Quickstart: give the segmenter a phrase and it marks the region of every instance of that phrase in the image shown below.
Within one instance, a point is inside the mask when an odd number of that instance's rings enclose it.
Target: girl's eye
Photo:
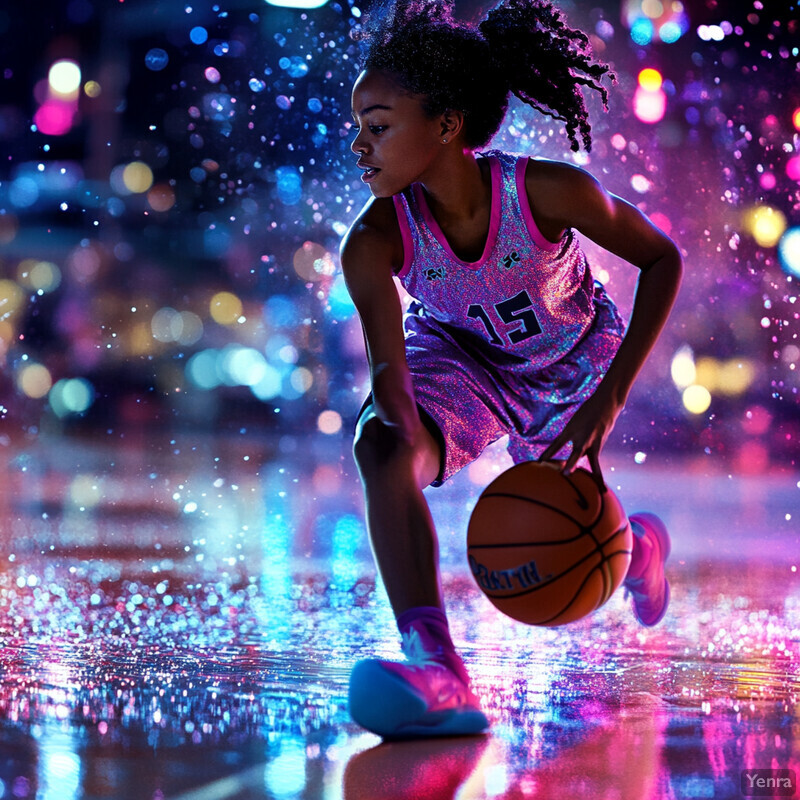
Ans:
[[[379,135],[386,130],[387,126],[372,125],[374,126],[369,126],[369,131],[375,135]]]

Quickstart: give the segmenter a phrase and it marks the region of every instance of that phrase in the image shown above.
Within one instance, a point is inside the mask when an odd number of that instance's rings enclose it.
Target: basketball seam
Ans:
[[[496,595],[491,594],[487,591],[483,590],[487,597],[497,599],[507,599],[514,598],[525,595],[543,588],[560,579],[579,566],[592,556],[600,553],[601,560],[598,564],[593,566],[592,571],[605,560],[621,554],[630,554],[632,550],[621,550],[615,551],[607,556],[603,553],[602,548],[592,536],[595,542],[595,549],[590,551],[578,561],[573,564],[566,570],[542,582],[531,588],[522,590],[514,594]],[[608,538],[604,544],[609,544],[616,538],[625,532],[628,526],[626,525],[616,531]],[[513,545],[516,546],[522,546],[533,547],[538,546],[539,542],[535,544],[521,545]],[[468,552],[476,548],[475,544],[468,547]]]
[[[558,613],[547,619],[535,623],[536,625],[545,626],[553,622],[568,612],[570,608],[579,598],[586,584],[594,572],[610,561],[612,557],[631,552],[622,550],[610,554],[606,557],[589,571],[571,599]],[[587,614],[591,613],[599,608],[607,601],[608,597],[604,597],[601,601],[591,609]],[[606,587],[604,579],[604,595]]]
[[[584,578],[581,584],[575,592],[571,600],[557,613],[553,616],[536,624],[540,625],[546,625],[554,621],[568,612],[571,607],[579,598],[586,584],[596,569],[596,565]],[[596,606],[587,613],[591,613],[599,606]]]
[[[596,606],[588,611],[585,616],[587,616],[605,604],[612,593],[608,591],[611,581],[608,571],[611,560],[614,556],[626,554],[632,552],[629,550],[618,550],[609,554],[591,568],[570,601],[556,614],[549,618],[536,623],[538,625],[548,625],[564,615],[580,596],[584,586],[595,571],[599,570],[603,581],[603,593],[600,599]]]
[[[596,546],[596,550],[599,550],[601,554],[600,562],[590,572],[586,579],[596,570],[599,571],[602,583],[601,601],[591,610],[594,611],[607,600],[610,595],[609,586],[610,586],[607,571],[603,567],[609,563],[609,559],[605,557],[605,553],[602,548],[606,544],[601,545],[593,529],[589,529],[589,534],[594,541]],[[601,492],[600,499],[600,511],[599,518],[603,518],[605,507],[605,498]]]
[[[503,492],[485,492],[480,496],[480,501],[492,498],[500,498],[520,500],[529,503],[545,508],[558,514],[581,528],[587,527],[572,515],[556,507],[537,499],[515,494]],[[605,500],[601,494],[600,503],[600,508],[598,514],[588,523],[588,527],[593,527],[603,515],[605,506]]]

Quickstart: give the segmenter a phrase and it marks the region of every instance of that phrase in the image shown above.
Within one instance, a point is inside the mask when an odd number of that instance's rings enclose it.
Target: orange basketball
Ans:
[[[532,625],[557,626],[583,618],[604,604],[624,579],[630,562],[632,546],[632,531],[620,501],[610,489],[602,493],[590,472],[579,468],[569,475],[563,475],[555,464],[530,461],[516,465],[497,477],[482,493],[471,515],[467,537],[470,568],[481,590],[500,611],[516,620]]]

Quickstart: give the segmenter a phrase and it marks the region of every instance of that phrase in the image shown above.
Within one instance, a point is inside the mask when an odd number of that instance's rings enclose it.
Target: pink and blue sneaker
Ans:
[[[652,627],[659,623],[666,613],[670,598],[670,587],[665,575],[665,565],[671,549],[671,541],[666,527],[660,518],[650,513],[636,513],[629,517],[633,532],[649,555],[644,565],[636,575],[629,574],[623,584],[627,594],[632,595],[634,615],[643,626]]]
[[[349,709],[353,720],[363,727],[387,739],[396,739],[479,734],[490,726],[469,683],[436,659],[436,648],[433,642],[425,642],[425,632],[412,628],[401,639],[406,662],[396,662],[374,659],[360,660],[351,671],[349,690]]]

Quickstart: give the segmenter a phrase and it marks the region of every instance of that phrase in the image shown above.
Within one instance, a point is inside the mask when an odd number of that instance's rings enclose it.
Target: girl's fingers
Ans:
[[[607,490],[601,471],[599,460],[599,453],[594,448],[590,448],[587,454],[592,470],[592,473],[597,483],[601,493],[605,493]]]
[[[541,455],[538,460],[541,461],[546,461],[552,459],[553,456],[561,450],[564,445],[570,440],[565,437],[565,433],[563,432],[558,436],[557,436]]]

